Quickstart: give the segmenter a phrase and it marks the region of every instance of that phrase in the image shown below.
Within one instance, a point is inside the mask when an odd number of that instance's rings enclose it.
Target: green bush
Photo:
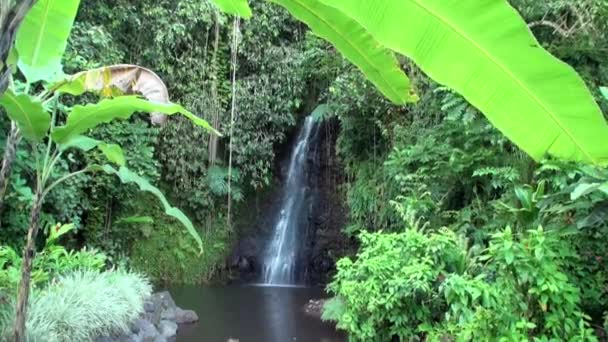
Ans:
[[[100,273],[93,271],[77,271],[58,278],[42,291],[35,293],[30,302],[27,324],[28,341],[35,342],[41,341],[54,342],[91,341],[98,336],[127,331],[131,322],[137,318],[142,311],[144,300],[151,294],[152,288],[147,279],[137,274],[118,270]],[[7,319],[13,315],[5,313],[0,324],[0,333],[7,335],[11,319]],[[8,305],[9,313],[14,305]]]
[[[428,234],[410,228],[402,233],[362,233],[361,248],[355,262],[347,258],[339,261],[337,275],[328,288],[337,296],[327,307],[323,318],[337,321],[338,328],[347,330],[353,339],[363,341],[387,341],[396,336],[403,340],[425,339],[431,341],[454,340],[527,340],[532,337],[544,341],[561,339],[587,341],[597,340],[586,316],[581,309],[580,291],[564,271],[565,261],[575,254],[557,232],[546,232],[541,228],[516,235],[508,228],[493,235],[489,248],[482,252],[468,248],[465,239],[446,229]]]
[[[39,253],[34,261],[32,276],[32,287],[37,288],[42,287],[58,276],[78,270],[101,271],[105,264],[106,258],[104,254],[94,249],[88,249],[84,248],[80,251],[68,250],[61,246],[52,245],[47,247]],[[4,246],[0,246],[0,295],[2,291],[10,293],[14,293],[21,278],[21,270],[22,258],[12,248]]]

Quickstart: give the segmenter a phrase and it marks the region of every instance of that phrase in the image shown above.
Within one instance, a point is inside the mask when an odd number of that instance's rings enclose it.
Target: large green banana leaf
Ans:
[[[247,0],[211,0],[211,2],[215,4],[221,11],[226,13],[239,16],[245,19],[251,18],[252,12],[248,4]]]
[[[116,119],[127,119],[136,112],[156,112],[168,115],[179,114],[187,118],[195,124],[215,134],[219,134],[204,120],[196,116],[179,105],[171,103],[161,103],[149,101],[135,96],[123,96],[115,98],[102,100],[98,103],[84,106],[80,105],[74,107],[67,117],[66,124],[63,126],[55,128],[51,136],[54,141],[59,144],[63,144],[80,135],[88,130],[97,126],[103,123],[107,123]]]
[[[326,4],[335,7],[361,24],[382,44],[412,59],[433,79],[454,89],[485,114],[492,123],[517,145],[537,160],[548,154],[565,159],[595,163],[608,163],[608,126],[592,96],[582,80],[572,68],[554,57],[541,47],[517,12],[504,0],[321,0]]]
[[[385,48],[380,44],[358,23],[334,8],[323,4],[318,0],[270,0],[284,7],[294,16],[308,25],[314,33],[330,42],[350,61],[357,66],[382,93],[393,102],[397,104],[402,104],[415,101],[417,97],[410,95],[410,83],[408,78],[400,68],[397,60],[392,51]]]
[[[61,61],[74,21],[80,0],[38,0],[25,17],[18,31],[15,44],[19,57],[18,65],[21,71],[30,83],[42,80],[49,80],[62,72]]]
[[[27,139],[36,142],[41,140],[47,134],[50,127],[51,119],[50,114],[45,111],[41,102],[26,94],[16,94],[9,88],[0,98],[0,104],[6,111],[11,120],[15,121],[22,135]]]

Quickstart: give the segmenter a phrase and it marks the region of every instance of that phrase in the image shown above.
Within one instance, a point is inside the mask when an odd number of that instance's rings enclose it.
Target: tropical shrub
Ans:
[[[534,337],[543,340],[561,339],[596,340],[588,318],[581,309],[580,291],[566,272],[566,259],[576,255],[556,233],[546,232],[541,228],[515,236],[509,227],[502,231],[494,234],[487,250],[483,252],[477,248],[468,248],[466,239],[446,229],[441,230],[437,233],[425,233],[411,228],[402,233],[362,233],[360,250],[355,261],[347,258],[339,261],[337,275],[328,288],[337,297],[328,306],[323,318],[337,320],[338,328],[347,330],[356,341],[387,341],[395,336],[402,340],[411,340],[424,337],[428,340],[435,341],[454,338],[458,340],[520,340]]]
[[[34,290],[41,289],[59,276],[79,270],[94,271],[98,272],[105,268],[107,259],[105,255],[97,250],[84,248],[80,250],[68,250],[62,245],[58,244],[58,239],[74,229],[74,224],[67,224],[65,225],[57,224],[48,227],[49,234],[44,247],[38,252],[33,264],[31,284]],[[8,246],[0,246],[0,295],[11,295],[15,294],[19,283],[21,279],[22,260],[20,255],[12,248]]]
[[[84,270],[70,273],[59,277],[43,290],[35,292],[31,301],[26,324],[27,328],[27,341],[46,341],[50,342],[89,341],[99,336],[104,336],[127,331],[132,321],[136,319],[143,310],[144,300],[151,294],[152,288],[147,279],[137,274],[119,270],[108,271],[100,273],[92,270]],[[6,337],[10,320],[0,320],[0,333]],[[2,308],[7,309],[5,303]],[[8,309],[13,309],[11,304]],[[10,314],[4,316],[13,317]]]

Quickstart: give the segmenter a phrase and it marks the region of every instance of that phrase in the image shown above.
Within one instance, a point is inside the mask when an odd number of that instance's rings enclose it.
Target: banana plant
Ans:
[[[12,340],[22,342],[25,338],[25,322],[36,239],[39,231],[41,209],[46,196],[55,188],[67,180],[85,173],[104,172],[118,177],[122,183],[137,185],[141,191],[149,192],[158,198],[168,215],[178,220],[192,236],[202,251],[202,241],[189,218],[180,210],[169,203],[161,191],[127,167],[126,158],[120,146],[109,142],[92,139],[86,135],[101,124],[117,120],[126,120],[138,112],[152,113],[161,123],[165,116],[180,115],[213,134],[219,134],[206,122],[179,105],[169,102],[167,90],[161,79],[151,71],[137,66],[120,65],[87,71],[71,76],[64,76],[61,61],[80,0],[39,0],[26,16],[17,34],[15,53],[18,57],[17,67],[25,82],[10,82],[9,88],[0,98],[0,103],[16,128],[29,145],[36,160],[34,195],[23,259]],[[85,153],[96,148],[107,158],[107,165],[88,165],[83,168],[57,177],[53,177],[56,164],[65,157],[67,151],[76,149]],[[70,108],[61,102],[61,94],[81,95],[86,92],[97,93],[102,99],[96,103],[79,104]],[[45,89],[33,94],[32,89],[40,89],[41,84]]]
[[[211,0],[211,2],[217,6],[221,11],[226,13],[238,16],[244,19],[248,19],[252,17],[252,12],[248,4],[247,0]]]
[[[608,164],[608,144],[600,144],[608,134],[608,125],[597,103],[579,75],[569,66],[553,56],[540,45],[522,18],[506,0],[466,0],[460,1],[426,0],[269,0],[285,7],[297,18],[309,25],[313,32],[330,41],[352,62],[361,68],[365,75],[390,99],[396,102],[385,90],[392,88],[404,90],[403,78],[383,76],[379,69],[394,75],[394,65],[377,59],[378,55],[393,51],[409,58],[434,80],[456,91],[487,116],[490,122],[524,151],[537,160],[550,155],[566,160],[580,161],[602,165]],[[364,57],[366,62],[374,61],[388,69],[365,68],[352,57],[354,53]],[[243,7],[247,4],[246,0],[221,1],[236,4]],[[374,46],[377,53],[370,53],[369,46]]]
[[[540,160],[547,154],[563,159],[600,164],[608,164],[608,144],[597,143],[608,137],[608,125],[592,95],[580,76],[570,67],[544,50],[532,34],[523,19],[506,0],[470,0],[456,1],[434,0],[386,0],[364,1],[342,0],[319,0],[335,8],[359,23],[382,45],[413,60],[420,68],[435,80],[457,91],[482,112],[507,137],[536,160]]]
[[[316,35],[332,43],[343,56],[361,70],[378,89],[385,96],[394,103],[400,105],[417,101],[418,99],[411,87],[410,80],[401,68],[399,63],[394,53],[383,46],[368,33],[361,25],[333,7],[324,4],[318,0],[268,0],[283,7],[299,20],[307,24]],[[251,11],[246,0],[212,0],[222,12],[246,18],[251,17]]]

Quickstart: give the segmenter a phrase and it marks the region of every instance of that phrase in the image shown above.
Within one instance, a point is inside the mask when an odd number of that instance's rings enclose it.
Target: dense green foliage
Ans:
[[[550,160],[536,163],[520,151],[460,96],[429,81],[413,67],[407,67],[421,98],[418,105],[405,108],[392,106],[366,85],[361,76],[345,70],[339,73],[324,96],[332,114],[340,119],[342,129],[338,143],[339,155],[345,164],[349,180],[345,189],[350,212],[346,233],[360,238],[361,246],[357,255],[339,262],[336,278],[329,288],[337,297],[326,308],[326,318],[333,319],[356,340],[387,340],[396,335],[406,340],[423,336],[432,340],[453,336],[466,340],[526,339],[533,336],[543,339],[598,339],[608,307],[604,299],[608,270],[605,263],[607,250],[602,242],[606,232],[606,193],[600,190],[606,179],[605,169]],[[598,51],[606,51],[608,43],[605,37],[607,10],[600,2],[586,1],[584,5],[567,1],[550,1],[551,5],[513,1],[529,23],[544,20],[572,26],[572,32],[565,36],[543,24],[532,28],[543,45],[576,68],[594,92],[608,81],[606,61]],[[582,17],[585,27],[565,18],[566,14]]]
[[[200,282],[216,274],[231,244],[231,229],[226,223],[228,166],[227,139],[219,139],[216,158],[211,157],[211,138],[185,121],[173,118],[161,128],[151,126],[143,115],[135,115],[126,122],[113,122],[102,125],[90,135],[93,139],[110,141],[123,147],[127,165],[153,184],[159,184],[171,203],[186,211],[198,233],[209,238],[203,241],[203,254],[197,256],[189,241],[171,239],[162,241],[164,248],[157,248],[160,240],[150,232],[162,230],[159,236],[169,236],[179,230],[177,221],[163,219],[161,207],[154,205],[141,205],[138,201],[150,203],[146,197],[134,195],[133,185],[120,185],[120,180],[109,176],[84,174],[53,190],[43,208],[43,219],[54,223],[55,219],[76,224],[76,233],[68,244],[72,248],[79,248],[84,244],[104,250],[112,263],[131,259],[135,268],[145,270],[157,280],[176,282]],[[227,17],[215,13],[214,6],[206,2],[109,2],[92,0],[82,2],[64,60],[67,73],[128,61],[146,66],[158,73],[168,85],[171,99],[214,123],[220,131],[227,131],[229,120],[229,45],[232,24]],[[276,150],[296,125],[295,115],[305,98],[306,72],[302,66],[303,54],[300,49],[303,32],[298,24],[277,6],[260,2],[252,5],[259,14],[241,27],[237,98],[240,113],[234,126],[232,179],[231,184],[232,199],[239,202],[245,194],[272,184]],[[11,245],[19,248],[27,221],[27,208],[33,197],[27,186],[33,180],[29,172],[35,164],[35,157],[21,144],[1,220],[6,232],[4,239]],[[105,158],[98,150],[87,152],[73,151],[69,155],[74,165],[101,164]],[[149,215],[156,223],[122,223],[123,218]],[[167,265],[143,263],[148,258],[141,253],[160,253],[159,260],[168,260]],[[56,172],[64,172],[67,165],[59,161]],[[126,9],[118,16],[112,9],[116,6]],[[217,52],[214,46],[216,23],[218,27]],[[8,121],[1,121],[3,130],[8,129]],[[201,267],[175,266],[188,264]]]
[[[327,289],[336,297],[326,305],[324,316],[357,340],[598,340],[608,324],[608,250],[603,242],[608,231],[608,171],[601,164],[605,159],[605,116],[608,111],[608,64],[608,7],[603,0],[488,0],[493,9],[475,16],[479,2],[405,1],[253,0],[216,0],[82,0],[64,55],[65,42],[77,0],[57,1],[65,18],[49,33],[30,30],[58,13],[34,11],[17,43],[20,71],[0,101],[8,116],[0,115],[0,132],[11,132],[11,121],[20,128],[15,160],[0,211],[0,304],[12,301],[21,277],[23,239],[43,183],[83,170],[48,192],[37,219],[44,234],[34,241],[38,251],[33,267],[29,334],[52,341],[82,340],[124,328],[141,311],[141,299],[151,291],[147,281],[134,273],[102,271],[115,266],[139,271],[155,282],[200,284],[223,278],[227,258],[238,235],[233,224],[247,207],[233,206],[277,184],[278,158],[303,115],[340,123],[336,149],[343,181],[339,195],[349,212],[342,242],[358,246],[358,252],[338,262],[335,277]],[[61,67],[69,74],[125,62],[154,70],[165,82],[173,104],[153,103],[131,95],[102,100],[98,95],[118,95],[117,89],[107,86],[83,95],[84,85],[62,76]],[[139,111],[173,114],[163,126],[155,126]],[[0,332],[8,332],[12,305],[0,307]],[[57,95],[32,81],[63,81]],[[10,134],[0,134],[0,148],[10,152]],[[27,39],[56,46],[39,52]],[[391,7],[386,15],[371,15],[380,3]],[[520,13],[535,37],[508,4]],[[249,19],[241,21],[219,9]],[[560,63],[537,45],[569,64]],[[224,134],[208,135],[202,128]],[[318,37],[295,19],[304,21]],[[107,74],[96,71],[102,81]]]

